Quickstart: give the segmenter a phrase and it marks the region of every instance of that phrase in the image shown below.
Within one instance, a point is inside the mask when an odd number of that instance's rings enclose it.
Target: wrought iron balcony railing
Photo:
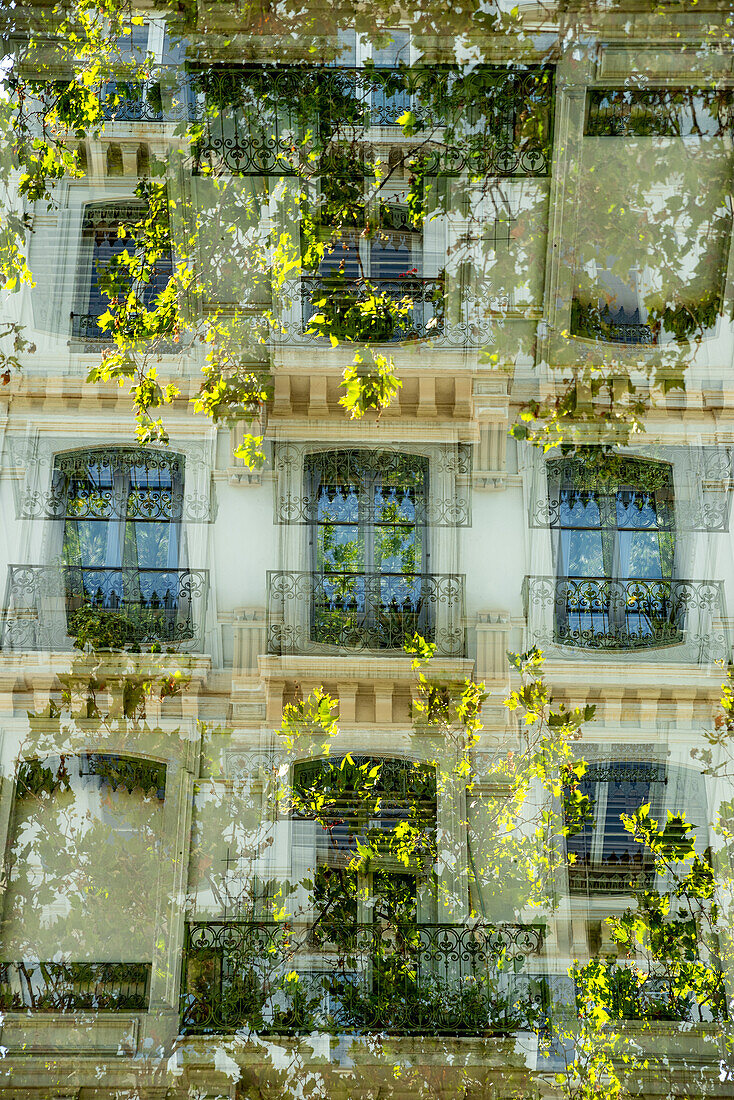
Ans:
[[[203,119],[204,131],[196,150],[197,166],[218,160],[230,171],[247,174],[298,172],[298,162],[308,163],[314,144],[305,137],[315,133],[322,148],[322,171],[340,162],[339,141],[371,128],[393,128],[395,139],[408,146],[418,144],[427,175],[466,171],[495,176],[545,176],[548,172],[552,139],[553,70],[539,67],[516,68],[479,66],[464,75],[451,66],[361,67],[291,65],[216,66],[190,73],[197,116]],[[409,139],[396,120],[410,108],[420,122],[418,139]]]
[[[161,123],[166,122],[194,121],[197,116],[197,107],[194,86],[190,76],[183,68],[172,65],[146,66],[137,73],[107,81],[100,91],[100,105],[104,119],[108,121]],[[54,81],[49,84],[39,83],[36,87],[40,99],[48,111],[63,94],[60,81]]]
[[[67,650],[75,638],[83,635],[99,647],[138,649],[155,646],[200,651],[203,646],[203,629],[208,583],[208,571],[197,570],[110,568],[71,566],[32,566],[10,565],[3,636],[2,648],[16,650]]]
[[[332,334],[341,339],[347,338],[360,342],[393,342],[442,335],[444,328],[444,281],[440,278],[421,278],[409,276],[393,279],[344,279],[320,275],[301,277],[302,310],[304,331],[325,336]],[[365,313],[358,307],[376,296],[384,296],[388,304],[376,304],[373,311]],[[395,312],[398,307],[410,306],[406,313]],[[312,321],[315,316],[324,317],[322,322]]]
[[[151,968],[150,963],[84,962],[7,962],[0,965],[0,1010],[5,1011],[69,1012],[82,1010],[148,1011]]]
[[[109,81],[104,88],[102,98],[102,107],[105,120],[129,122],[164,122],[164,114],[160,80],[153,79],[144,81]]]
[[[639,311],[627,312],[621,307],[616,312],[606,308],[602,309],[582,303],[575,298],[572,304],[571,333],[577,336],[596,339],[606,342],[633,345],[653,345],[658,343],[658,333],[656,329],[641,321]]]
[[[457,574],[342,572],[324,573],[296,572],[268,572],[268,652],[283,655],[371,649],[402,652],[404,643],[418,631],[429,641],[436,642],[436,655],[462,657],[465,651],[464,608],[464,578]]]
[[[726,637],[712,629],[712,619],[723,614],[723,593],[721,582],[697,580],[544,576],[526,578],[525,587],[526,614],[540,630],[531,631],[540,643],[550,640],[558,644],[590,649],[629,650],[670,646],[684,642],[697,646],[699,659],[714,659],[711,654],[729,646]],[[552,624],[542,615],[545,609],[552,611]]]
[[[103,331],[98,324],[99,314],[76,313],[72,312],[70,316],[71,320],[71,335],[75,348],[83,353],[94,353],[110,346],[113,341],[113,333],[109,330]],[[164,354],[176,354],[185,349],[189,344],[183,342],[175,343],[173,338],[163,337],[155,337],[156,350]]]
[[[228,1033],[243,1028],[277,1034],[322,1031],[333,1033],[444,1034],[502,1034],[543,1022],[544,986],[525,969],[527,959],[538,954],[543,946],[543,927],[507,924],[497,926],[341,924],[319,925],[301,931],[281,925],[238,921],[213,921],[189,924],[186,929],[181,1006],[181,1028],[183,1033]]]
[[[109,344],[112,340],[112,333],[101,329],[98,324],[99,314],[79,313],[71,312],[71,334],[73,339],[87,341],[97,344]]]
[[[613,1020],[626,1021],[636,1020],[699,1023],[728,1019],[726,985],[723,976],[711,967],[708,976],[711,980],[711,992],[708,997],[699,999],[691,990],[683,974],[647,973],[636,965],[620,965],[610,971],[608,991],[605,991],[603,1007]]]

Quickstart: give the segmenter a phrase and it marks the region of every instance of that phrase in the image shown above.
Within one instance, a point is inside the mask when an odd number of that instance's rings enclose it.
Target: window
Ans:
[[[377,923],[414,924],[433,915],[435,850],[437,819],[437,787],[435,766],[400,759],[355,756],[304,761],[294,765],[293,788],[296,804],[293,823],[299,841],[301,866],[311,864],[314,885],[313,898],[318,910],[340,913],[342,919],[356,925]],[[325,799],[319,822],[314,822],[307,813],[314,795]],[[356,871],[351,864],[358,856],[359,845],[368,846],[373,854]],[[363,787],[365,772],[377,765],[381,768],[374,787]],[[407,847],[400,848],[400,827],[409,823],[413,832]]]
[[[548,463],[549,496],[559,501],[555,546],[558,579],[556,587],[556,640],[570,645],[618,648],[670,643],[681,640],[685,605],[673,582],[675,541],[672,469],[669,464],[601,454],[584,460],[564,459]]]
[[[162,848],[166,766],[158,761],[108,754],[22,760],[18,767],[9,838],[0,974],[0,1002],[5,1009],[30,1008],[41,1011],[71,1011],[81,1009],[147,1010],[153,957],[156,943],[156,909]]]
[[[346,866],[356,854],[358,840],[370,839],[373,845],[385,853],[385,863],[389,862],[389,843],[391,835],[401,822],[409,822],[425,834],[425,852],[430,851],[435,844],[436,814],[436,775],[434,767],[397,759],[372,758],[352,755],[352,764],[339,758],[300,762],[294,767],[293,788],[297,796],[307,799],[309,790],[317,789],[326,796],[329,811],[324,815],[327,825],[318,829],[316,848],[319,863],[340,867]],[[380,765],[380,772],[374,787],[358,792],[356,785],[349,780],[351,768],[356,776],[363,774],[357,770]],[[396,860],[391,878],[401,882],[405,876],[397,873],[402,864]],[[307,821],[302,815],[296,814],[296,820]],[[413,885],[409,891],[415,898],[415,889]]]
[[[62,555],[65,567],[67,628],[70,635],[77,635],[91,614],[102,617],[105,633],[111,632],[118,643],[171,642],[192,636],[191,608],[180,571],[183,461],[178,455],[121,449],[102,449],[56,456],[53,493],[64,502]]]
[[[572,302],[571,331],[574,335],[622,344],[654,344],[658,342],[658,331],[648,323],[648,313],[644,303],[649,289],[651,274],[646,267],[643,271],[632,267],[625,278],[596,264],[596,279],[595,294],[588,303],[575,296]]]
[[[306,489],[312,504],[313,601],[312,640],[325,644],[380,649],[398,648],[417,631],[432,638],[433,625],[429,595],[430,579],[426,574],[428,555],[425,515],[428,486],[428,460],[422,456],[353,450],[343,450],[307,455],[305,466]]]
[[[368,127],[397,127],[397,119],[414,104],[405,72],[417,59],[412,47],[410,30],[395,28],[384,32],[386,40],[379,46],[373,43],[370,35],[360,34],[348,29],[339,30],[340,51],[334,64],[349,74],[348,89],[360,106],[360,118]]]
[[[355,340],[387,342],[435,334],[442,332],[444,281],[438,267],[438,254],[431,260],[425,254],[423,232],[411,219],[407,205],[408,181],[400,182],[401,172],[396,172],[392,180],[382,185],[378,197],[373,196],[363,180],[338,180],[324,176],[317,215],[321,225],[319,234],[326,250],[314,274],[302,276],[303,324],[308,331]],[[360,311],[357,304],[371,295],[383,295],[388,300],[367,313]],[[376,227],[375,233],[364,234],[367,216]],[[312,322],[314,315],[326,317],[326,323]]]
[[[630,892],[634,889],[651,888],[653,871],[650,853],[626,831],[621,820],[621,814],[633,815],[643,804],[650,803],[652,816],[660,818],[666,781],[664,765],[641,762],[591,763],[578,785],[581,791],[591,802],[591,818],[580,831],[567,838],[567,850],[572,859],[569,863],[569,886],[572,894],[600,895]]]
[[[171,81],[176,71],[185,68],[185,44],[158,20],[129,26],[130,33],[123,36],[116,44],[115,67],[119,69],[116,78],[107,82],[103,89],[103,104],[106,119],[116,122],[162,122],[164,118],[161,83],[159,79],[159,66],[165,71],[168,95],[171,96]],[[141,79],[139,73],[147,64],[154,66],[149,79]],[[183,89],[185,96],[189,95],[187,89]]]
[[[104,275],[111,261],[126,251],[133,254],[136,246],[132,236],[118,237],[118,228],[131,225],[140,219],[145,209],[142,203],[132,200],[86,205],[83,218],[76,308],[72,315],[72,336],[97,341],[110,339],[110,334],[99,329],[98,320],[109,308],[109,298],[101,291],[100,276]],[[172,258],[170,253],[157,261],[150,280],[134,287],[143,308],[151,308],[158,294],[165,288],[172,274]]]

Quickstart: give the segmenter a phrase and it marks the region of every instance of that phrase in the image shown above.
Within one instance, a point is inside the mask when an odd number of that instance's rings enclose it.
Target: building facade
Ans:
[[[623,1040],[649,1061],[635,1095],[729,1094],[728,838],[714,827],[732,792],[724,742],[702,759],[721,704],[734,604],[731,194],[732,56],[726,12],[613,5],[591,13],[518,6],[509,27],[463,36],[406,12],[365,29],[337,13],[320,13],[300,39],[277,8],[231,12],[213,5],[183,23],[168,11],[145,10],[104,77],[104,126],[73,137],[80,172],[56,180],[53,203],[24,201],[33,285],[7,297],[3,310],[35,344],[0,393],[3,613],[0,656],[1,828],[5,841],[0,1088],[5,1096],[534,1096],[563,1089],[582,1010],[570,966],[615,959],[649,978],[617,1013]],[[721,999],[682,998],[647,942],[625,954],[609,930],[642,889],[668,897],[672,882],[621,819],[647,805],[658,822],[685,815],[717,881],[703,908],[721,947],[713,960],[710,937],[692,955],[720,976]],[[120,301],[104,277],[122,253],[142,248],[135,231],[158,179],[167,181],[167,242],[134,286],[138,308],[154,309],[184,255],[197,275],[185,288],[188,333],[169,329],[129,352],[179,392],[163,412],[169,442],[138,446],[128,388],[88,377],[115,340],[100,318]],[[542,649],[554,705],[595,706],[569,753],[587,764],[577,780],[587,819],[571,830],[562,774],[536,777],[510,843],[502,836],[515,754],[528,753],[527,729],[503,700],[519,684],[506,653]],[[244,400],[213,421],[196,409],[210,345],[190,337],[213,318],[234,369],[264,390],[252,429]],[[467,680],[485,685],[480,730],[466,739],[453,717],[431,725],[410,647],[417,633],[435,649],[423,671],[449,699]],[[340,403],[356,350],[371,369],[391,358],[401,385],[386,407],[353,417]],[[249,432],[263,437],[264,465],[239,450]],[[560,826],[532,857],[544,811]],[[330,696],[338,734],[309,705]],[[327,792],[327,820],[312,811],[317,791]],[[693,919],[678,895],[669,919]],[[323,161],[297,171],[316,146]]]

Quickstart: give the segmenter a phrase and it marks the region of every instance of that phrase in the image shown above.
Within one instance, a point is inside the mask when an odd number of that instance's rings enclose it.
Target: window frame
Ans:
[[[680,553],[676,528],[674,463],[668,461],[616,454],[609,456],[601,455],[595,482],[594,466],[575,458],[552,459],[545,464],[549,500],[559,500],[558,514],[551,526],[556,579],[555,634],[559,643],[597,649],[601,638],[605,647],[622,649],[673,644],[681,640],[685,622],[685,606],[678,607],[673,596]],[[637,576],[629,564],[624,570],[623,535],[630,535],[629,557],[633,552],[632,536],[645,533],[658,534],[659,575]],[[595,576],[580,569],[571,573],[569,558],[573,532],[600,532],[597,553],[601,552],[602,570]],[[599,522],[563,521],[569,495],[577,497],[571,508],[581,503],[585,510],[594,502]],[[632,522],[620,521],[620,506],[631,512]],[[634,508],[639,508],[640,523],[634,524]],[[654,517],[642,520],[645,509]],[[577,625],[573,631],[569,623],[575,618]]]
[[[364,621],[361,630],[378,634],[381,615],[385,606],[382,602],[382,577],[412,577],[421,580],[430,570],[430,543],[427,517],[430,486],[430,461],[427,456],[406,452],[393,453],[363,448],[347,447],[311,452],[304,459],[304,495],[311,503],[311,522],[308,526],[308,552],[310,571],[313,578],[309,628],[311,640],[319,645],[317,618],[318,589],[330,574],[363,576]],[[421,492],[422,506],[417,509],[421,513],[413,523],[380,523],[374,517],[375,497],[381,486],[380,462],[386,455],[394,464],[407,458],[416,470],[420,469],[422,474]],[[319,463],[333,462],[336,471],[339,460],[338,455],[354,461],[366,456],[367,479],[360,481],[357,496],[358,519],[356,523],[344,521],[319,523],[318,514],[320,505],[318,495],[321,486],[328,485],[319,471]],[[413,531],[413,545],[420,547],[420,568],[410,572],[390,572],[377,567],[375,556],[377,533],[379,527],[399,530],[402,526]],[[325,570],[320,549],[320,532],[326,528],[357,528],[357,544],[362,550],[361,570]],[[419,593],[421,609],[417,614],[416,629],[430,633],[430,607]],[[367,646],[379,650],[400,648],[392,645],[382,646]],[[376,586],[371,589],[369,578],[374,578],[380,592],[379,598]],[[350,487],[346,480],[340,484],[345,489]]]
[[[112,625],[111,615],[134,626],[135,617],[125,611],[148,609],[149,628],[155,633],[156,622],[163,622],[164,641],[173,643],[196,632],[191,596],[181,581],[187,556],[183,516],[186,458],[177,452],[150,451],[126,446],[101,446],[57,453],[53,460],[52,497],[59,502],[56,541],[64,575],[62,586],[66,632],[74,637],[85,609],[97,610]],[[138,524],[161,526],[167,536],[165,567],[141,565]],[[88,564],[83,555],[84,529],[79,524],[105,525],[104,565]],[[167,606],[156,591],[155,578],[160,577],[169,595],[173,587],[173,606]],[[135,471],[142,469],[154,475],[152,485],[136,486]],[[98,573],[100,581],[93,596],[87,586],[86,578]],[[140,580],[149,573],[153,582],[150,593],[146,594]],[[170,489],[160,483],[160,472],[169,471]],[[130,515],[131,500],[139,513]],[[109,591],[100,583],[110,578]],[[82,507],[72,508],[72,501],[79,501]],[[75,494],[75,486],[81,486],[83,492]],[[140,615],[140,624],[143,628],[145,615]],[[121,624],[122,636],[129,630]],[[94,474],[106,469],[95,481]],[[85,479],[91,490],[85,493]],[[151,515],[157,509],[160,516]]]
[[[94,331],[86,331],[109,307],[109,302],[102,297],[98,282],[93,282],[95,273],[95,236],[100,233],[115,234],[120,227],[129,227],[146,211],[145,203],[134,196],[121,196],[105,200],[92,200],[82,204],[78,255],[73,299],[74,307],[71,313],[71,340],[91,340],[103,343],[111,342],[112,337],[110,331],[102,331],[96,324]],[[164,288],[173,273],[174,254],[172,246],[166,257],[161,257],[155,264],[156,282],[132,281],[129,289],[142,299],[147,309]],[[122,251],[141,253],[132,235],[120,239]],[[90,312],[95,295],[103,298],[99,314]],[[110,257],[104,261],[105,267],[115,254],[113,248]],[[80,318],[80,324],[75,324],[75,318]],[[161,282],[159,272],[165,281]]]

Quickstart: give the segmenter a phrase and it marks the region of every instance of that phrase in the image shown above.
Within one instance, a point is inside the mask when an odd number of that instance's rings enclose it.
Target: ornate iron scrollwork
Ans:
[[[444,330],[444,280],[440,278],[427,278],[409,277],[394,279],[331,278],[327,275],[301,277],[302,312],[304,331],[309,331],[314,315],[324,315],[330,323],[322,335],[331,333],[340,338],[349,338],[361,341],[382,343],[441,336]],[[359,304],[376,294],[384,295],[394,306],[405,301],[410,303],[410,310],[404,314],[389,309],[367,316],[354,309]]]
[[[368,650],[403,651],[404,643],[418,631],[429,641],[435,642],[437,656],[463,657],[465,652],[464,607],[464,578],[456,574],[401,574],[335,571],[321,574],[306,572],[268,572],[268,652],[282,655]]]
[[[327,486],[350,486],[359,499],[361,522],[375,522],[377,505],[374,493],[362,489],[367,474],[371,485],[378,474],[385,491],[380,501],[393,499],[399,512],[402,498],[409,505],[404,521],[415,525],[441,526],[469,526],[471,522],[471,495],[472,447],[466,444],[439,444],[428,449],[429,454],[422,456],[393,447],[375,449],[351,447],[315,451],[305,444],[283,443],[275,445],[273,463],[276,476],[274,519],[275,523],[313,525],[318,522],[319,490],[309,479],[310,464],[318,464],[320,482]],[[416,479],[415,460],[421,460],[426,464],[427,480]]]
[[[686,447],[684,451],[685,467],[673,477],[674,462],[681,453],[680,447],[651,448],[651,453],[643,457],[615,454],[591,462],[571,457],[548,460],[539,476],[542,480],[530,509],[529,526],[536,528],[562,528],[561,512],[579,503],[605,499],[612,505],[618,493],[629,520],[634,520],[634,528],[676,531],[728,531],[731,506],[730,492],[734,484],[734,451],[729,447]],[[612,515],[617,510],[613,507],[606,510]]]
[[[208,581],[208,571],[195,570],[115,568],[68,566],[32,566],[10,565],[8,588],[9,596],[2,637],[3,648],[15,650],[62,650],[70,648],[70,641],[82,631],[89,636],[98,632],[103,647],[140,649],[153,645],[197,651],[203,648],[203,624]]]
[[[262,1034],[325,1031],[333,1033],[385,1032],[389,1034],[497,1034],[539,1023],[543,1013],[543,986],[524,969],[527,960],[541,951],[545,929],[539,925],[329,924],[298,930],[289,925],[233,921],[206,921],[186,925],[180,1023],[183,1033],[223,1033],[252,1025]],[[298,972],[297,994],[285,974]]]
[[[723,616],[723,585],[716,581],[669,579],[613,579],[606,577],[565,577],[538,576],[525,578],[526,614],[535,616],[536,610],[551,612],[553,622],[531,631],[540,646],[552,644],[591,650],[637,651],[649,648],[661,649],[682,644],[685,654],[681,658],[702,661],[717,660],[728,655],[728,639],[726,630],[714,630],[710,620]]]
[[[179,522],[208,522],[213,518],[209,497],[184,490],[185,457],[175,452],[145,448],[103,447],[57,454],[54,458],[50,487],[47,491],[27,489],[19,500],[19,518],[77,519]]]
[[[317,134],[321,149],[321,170],[328,173],[330,154],[339,160],[338,141],[360,129],[394,127],[409,148],[396,119],[410,107],[422,124],[419,155],[425,175],[471,173],[495,176],[546,176],[550,161],[553,86],[551,70],[537,67],[509,69],[482,65],[465,74],[449,67],[364,69],[289,65],[224,67],[192,75],[196,93],[205,100],[204,135],[195,152],[197,166],[217,160],[234,174],[298,174],[305,169],[311,170],[312,143],[302,141],[307,131]],[[462,133],[452,141],[430,140],[430,132],[449,129]]]
[[[681,137],[694,135],[721,136],[730,132],[734,115],[734,97],[730,88],[709,88],[689,86],[656,88],[595,88],[588,92],[585,132],[587,136],[606,137],[672,136]]]
[[[657,345],[659,336],[657,329],[641,320],[639,309],[630,312],[621,307],[615,312],[607,306],[601,308],[597,305],[582,302],[574,298],[572,302],[571,327],[571,335],[596,339],[604,342],[631,345]]]
[[[148,1007],[151,969],[151,963],[109,962],[55,962],[19,961],[0,964],[0,1007],[3,1011],[70,1012],[82,1010],[147,1011]]]

